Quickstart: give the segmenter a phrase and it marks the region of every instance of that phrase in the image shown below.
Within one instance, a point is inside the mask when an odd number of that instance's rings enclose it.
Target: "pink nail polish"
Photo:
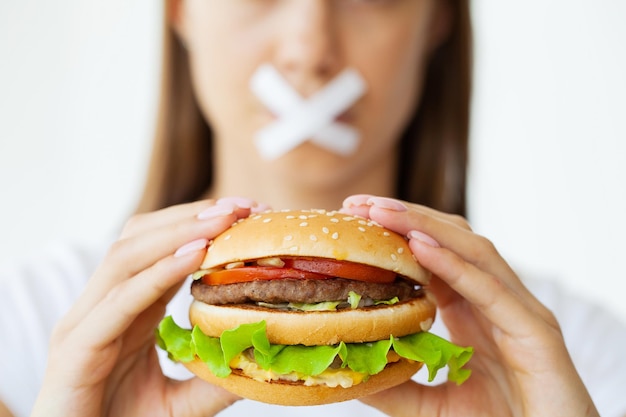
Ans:
[[[408,209],[406,205],[399,201],[394,199],[382,197],[372,197],[367,200],[367,204],[376,207],[394,211],[401,212],[407,211]]]
[[[214,205],[208,208],[197,215],[197,218],[201,220],[205,220],[217,217],[229,215],[233,213],[236,207],[233,203],[227,202],[222,202],[224,203]]]
[[[437,241],[428,235],[422,232],[416,230],[412,230],[406,235],[410,239],[414,239],[422,242],[430,246],[438,248],[441,247]]]
[[[217,200],[216,205],[228,205],[235,204],[238,208],[247,209],[254,207],[257,203],[253,200],[248,198],[232,196],[233,197],[224,197]]]
[[[181,257],[189,254],[195,252],[202,250],[207,247],[208,243],[208,239],[198,239],[184,245],[177,250],[174,255],[176,257]]]
[[[361,194],[359,195],[353,195],[346,198],[343,203],[343,208],[349,208],[357,206],[362,206],[367,205],[368,200],[373,197],[373,196],[365,194]]]

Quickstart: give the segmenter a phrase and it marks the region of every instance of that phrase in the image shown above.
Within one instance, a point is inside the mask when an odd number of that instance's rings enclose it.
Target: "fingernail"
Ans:
[[[407,211],[408,209],[406,205],[399,201],[394,199],[382,197],[371,197],[367,200],[367,204],[376,207],[394,211],[401,212]]]
[[[355,195],[347,197],[343,202],[343,208],[349,208],[357,206],[362,206],[367,205],[368,200],[374,196],[371,195],[361,194],[359,195]]]
[[[414,239],[422,242],[430,246],[438,248],[441,247],[437,241],[428,235],[422,232],[416,230],[412,230],[406,235],[410,239]]]
[[[241,197],[232,196],[228,197],[221,198],[215,203],[218,205],[226,205],[233,204],[240,208],[245,209],[249,209],[255,206],[256,202],[252,199]]]
[[[208,243],[208,239],[198,239],[184,245],[177,250],[174,255],[176,257],[181,257],[189,254],[195,252],[202,250],[207,247]]]
[[[230,202],[223,202],[218,204],[217,204],[208,208],[197,215],[197,218],[201,220],[205,220],[217,217],[229,215],[235,212],[236,205]]]

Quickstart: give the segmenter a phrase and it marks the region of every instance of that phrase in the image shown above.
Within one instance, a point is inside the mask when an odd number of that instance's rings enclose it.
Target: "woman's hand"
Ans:
[[[206,417],[214,414],[238,400],[237,396],[195,378],[184,382],[170,380],[162,374],[156,353],[154,330],[164,314],[166,306],[186,276],[198,268],[205,254],[208,241],[232,225],[238,218],[247,216],[257,205],[252,201],[239,198],[227,198],[216,201],[205,201],[172,207],[148,214],[137,215],[127,223],[118,241],[113,244],[105,258],[88,283],[83,294],[56,327],[52,336],[48,364],[43,384],[32,415],[73,417],[100,416],[171,416]]]
[[[390,199],[365,195],[357,195],[345,199],[343,211],[367,217],[409,238],[409,245],[418,262],[434,274],[430,287],[438,302],[438,313],[449,330],[452,343],[475,347],[474,356],[466,367],[472,370],[472,376],[461,386],[448,383],[434,387],[423,386],[411,381],[381,393],[362,399],[366,403],[392,416],[553,416],[557,415],[578,416],[598,416],[597,412],[569,357],[559,326],[553,314],[530,293],[488,240],[473,233],[465,220],[458,216],[446,214],[421,206]]]

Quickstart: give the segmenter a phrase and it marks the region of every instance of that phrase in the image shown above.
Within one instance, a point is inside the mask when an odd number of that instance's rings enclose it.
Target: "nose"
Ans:
[[[309,95],[339,72],[340,64],[338,35],[332,12],[332,0],[300,0],[289,2],[289,6],[284,9],[284,14],[281,19],[282,27],[277,29],[277,34],[275,56],[275,65],[287,80],[304,95]]]

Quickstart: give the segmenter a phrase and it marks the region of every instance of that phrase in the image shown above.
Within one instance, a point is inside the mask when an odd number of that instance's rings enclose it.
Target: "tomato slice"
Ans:
[[[285,267],[305,271],[331,276],[374,283],[393,283],[396,277],[395,272],[372,266],[355,263],[351,262],[320,258],[284,258]]]
[[[228,284],[261,280],[288,279],[324,279],[331,278],[331,276],[326,275],[310,271],[301,270],[287,267],[282,268],[272,267],[250,266],[237,268],[221,270],[205,275],[201,278],[203,283],[209,285],[215,285]]]
[[[201,277],[203,283],[209,285],[215,285],[228,284],[261,280],[288,279],[324,279],[336,277],[374,283],[393,283],[396,276],[394,272],[371,266],[344,261],[320,258],[284,258],[285,267],[247,266],[217,271]]]

